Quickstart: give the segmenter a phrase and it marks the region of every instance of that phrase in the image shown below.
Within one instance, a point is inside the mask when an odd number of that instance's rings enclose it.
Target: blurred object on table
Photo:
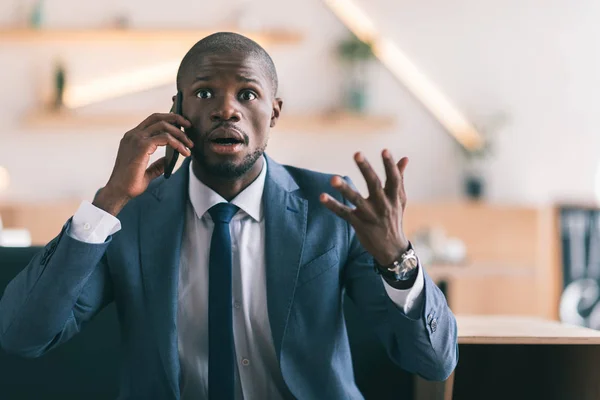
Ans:
[[[441,202],[437,203],[411,203],[405,214],[403,222],[404,230],[409,238],[432,227],[443,230],[446,236],[459,238],[468,254],[468,260],[460,264],[424,264],[425,271],[437,282],[443,279],[447,284],[447,298],[453,312],[460,314],[499,315],[526,315],[557,319],[560,290],[560,276],[558,254],[557,213],[553,206],[529,206],[493,204],[482,202]],[[415,244],[418,253],[422,249]]]
[[[5,247],[30,247],[32,242],[30,232],[26,229],[3,229],[0,225],[0,246]]]
[[[443,227],[437,226],[420,230],[414,233],[411,238],[411,242],[418,251],[420,260],[424,265],[437,264],[457,264],[464,263],[466,259],[466,248],[464,243],[458,238],[448,237]]]

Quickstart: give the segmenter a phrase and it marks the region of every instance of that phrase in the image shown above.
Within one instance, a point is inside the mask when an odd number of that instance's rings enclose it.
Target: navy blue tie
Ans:
[[[235,352],[232,319],[232,254],[229,222],[240,208],[230,203],[219,203],[211,208],[209,212],[214,223],[214,230],[212,236],[210,250],[209,273],[209,380],[209,400],[234,400]]]

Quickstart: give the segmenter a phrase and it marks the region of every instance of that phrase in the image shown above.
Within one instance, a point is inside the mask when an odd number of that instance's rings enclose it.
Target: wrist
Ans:
[[[121,195],[113,191],[107,186],[103,188],[99,191],[94,199],[92,204],[97,207],[116,217],[119,213],[124,207],[130,199],[126,195]]]
[[[392,251],[390,251],[387,255],[382,257],[380,256],[375,258],[378,265],[385,266],[391,265],[402,257],[402,255],[412,248],[409,240],[403,239],[400,243],[394,246]]]
[[[407,248],[390,264],[380,264],[376,258],[374,262],[375,271],[383,277],[388,283],[397,282],[405,282],[410,287],[416,278],[419,262],[414,250],[409,242]]]

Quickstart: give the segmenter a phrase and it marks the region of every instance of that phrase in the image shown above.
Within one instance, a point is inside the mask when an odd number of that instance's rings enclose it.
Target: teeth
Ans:
[[[237,139],[233,138],[217,138],[219,139],[215,139],[212,141],[219,142],[240,142]]]
[[[216,141],[218,142],[214,142],[219,145],[232,146],[238,144],[237,142],[224,142]]]

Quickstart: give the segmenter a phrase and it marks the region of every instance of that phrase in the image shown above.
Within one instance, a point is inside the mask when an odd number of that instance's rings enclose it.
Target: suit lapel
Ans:
[[[298,187],[291,175],[282,166],[267,158],[268,165],[264,196],[265,222],[265,245],[267,288],[267,303],[269,319],[274,343],[278,358],[280,358],[282,343],[294,296],[302,254],[307,225],[307,200],[292,194]]]
[[[189,174],[189,158],[174,175],[152,190],[145,198],[141,208],[140,223],[140,251],[144,288],[146,297],[147,311],[153,325],[162,361],[168,380],[176,398],[179,398],[179,375],[180,367],[178,358],[176,321],[178,290],[178,278],[181,244],[184,226]]]

